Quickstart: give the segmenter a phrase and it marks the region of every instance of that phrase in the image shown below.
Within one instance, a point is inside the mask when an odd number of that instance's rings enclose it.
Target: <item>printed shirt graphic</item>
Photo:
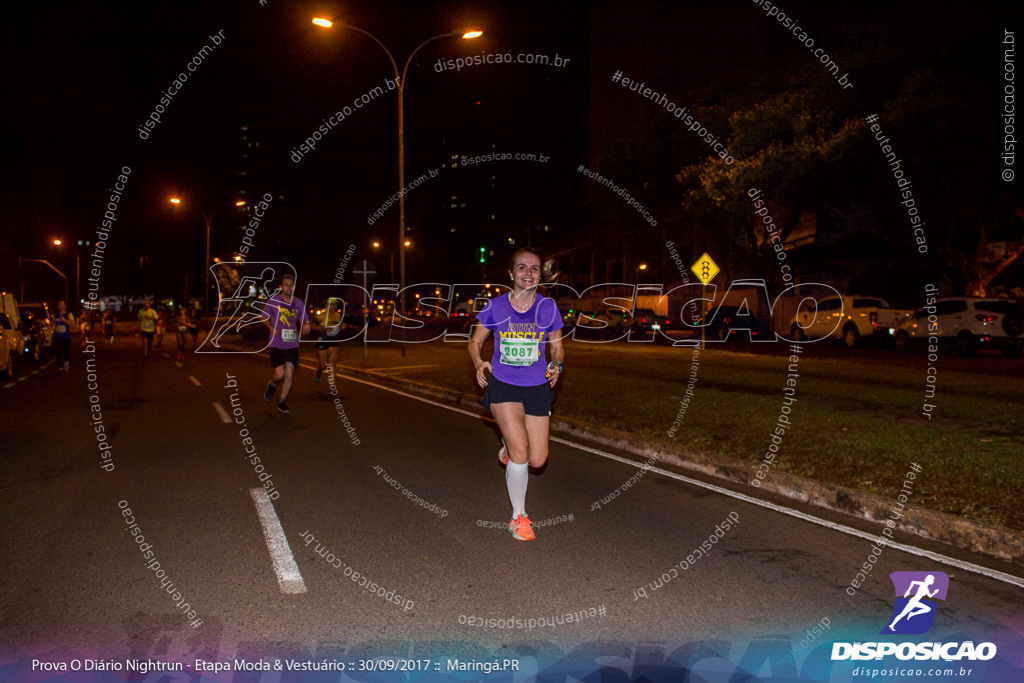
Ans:
[[[949,583],[948,575],[939,571],[920,572],[904,571],[890,574],[895,592],[895,606],[888,625],[879,633],[886,634],[899,634],[912,635],[925,633],[932,627],[937,610],[936,600],[945,600]]]
[[[495,350],[491,361],[493,376],[502,382],[518,386],[536,386],[546,383],[546,343],[550,333],[563,327],[560,314],[553,300],[537,295],[531,308],[524,313],[519,313],[512,307],[507,294],[490,300],[477,316],[477,320],[495,335]]]
[[[264,303],[264,312],[274,326],[273,337],[269,346],[273,348],[286,349],[299,348],[298,340],[301,327],[307,320],[305,307],[301,299],[293,297],[291,303],[286,302],[280,294],[276,294]]]
[[[142,332],[155,332],[156,328],[156,323],[158,316],[157,312],[151,308],[152,309],[144,309],[139,312],[140,327]]]

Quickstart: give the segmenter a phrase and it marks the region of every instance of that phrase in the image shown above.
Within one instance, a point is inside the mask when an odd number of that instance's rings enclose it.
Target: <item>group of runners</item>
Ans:
[[[561,330],[563,323],[555,302],[539,293],[538,288],[554,282],[557,277],[552,261],[543,262],[537,251],[525,247],[513,254],[509,267],[511,291],[506,295],[491,299],[479,313],[468,347],[478,385],[487,390],[481,402],[498,424],[503,442],[497,454],[506,471],[506,485],[512,509],[512,517],[508,528],[514,538],[526,541],[536,538],[525,505],[530,468],[542,468],[548,459],[551,406],[554,398],[553,389],[563,373],[564,352]],[[295,277],[288,274],[281,277],[279,289],[263,304],[263,323],[272,333],[269,346],[272,375],[263,395],[269,403],[278,394],[278,412],[290,414],[287,402],[299,360],[299,337],[308,338],[313,328],[319,333],[316,345],[318,356],[317,383],[325,371],[334,372],[339,342],[332,340],[345,326],[334,302],[312,319],[308,316],[303,301],[294,295]],[[482,358],[483,344],[492,333],[495,337],[491,360]]]
[[[150,359],[152,346],[160,347],[166,332],[167,323],[165,314],[161,311],[154,310],[151,304],[147,299],[138,314],[140,325],[140,334],[142,338],[144,357]],[[187,312],[184,307],[179,307],[172,323],[176,338],[177,344],[176,360],[183,360],[185,352],[187,337],[192,335],[192,348],[195,348],[199,331],[198,320]]]

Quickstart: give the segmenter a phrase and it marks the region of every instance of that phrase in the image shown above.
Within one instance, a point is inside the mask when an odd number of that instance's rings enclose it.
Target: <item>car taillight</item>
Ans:
[[[988,315],[979,313],[974,317],[979,321],[985,323],[994,322],[997,318],[993,315]]]

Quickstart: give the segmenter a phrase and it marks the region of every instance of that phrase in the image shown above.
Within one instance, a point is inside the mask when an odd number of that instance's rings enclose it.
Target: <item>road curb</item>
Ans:
[[[820,482],[775,469],[763,480],[760,487],[749,486],[759,465],[721,456],[713,458],[693,453],[669,443],[553,415],[551,425],[553,432],[579,437],[633,454],[647,461],[652,459],[680,468],[748,487],[745,493],[754,497],[761,490],[870,522],[879,524],[879,534],[888,521],[894,521],[896,529],[1024,567],[1024,533],[897,501],[874,493]],[[388,386],[458,405],[484,413],[476,393],[463,393],[347,366],[337,366],[343,373],[375,381]]]

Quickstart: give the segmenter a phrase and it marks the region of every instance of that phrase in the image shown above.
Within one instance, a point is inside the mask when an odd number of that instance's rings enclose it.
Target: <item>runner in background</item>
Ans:
[[[191,320],[187,314],[184,307],[179,307],[177,316],[174,322],[174,326],[176,330],[177,348],[176,360],[183,360],[187,335],[192,324]]]
[[[104,331],[104,337],[107,339],[108,343],[113,343],[114,339],[114,320],[112,311],[108,309],[104,312],[102,320]]]
[[[285,274],[281,279],[280,290],[264,304],[264,324],[271,330],[270,357],[273,373],[264,395],[266,402],[272,400],[279,384],[281,384],[281,394],[278,403],[278,411],[284,414],[290,413],[286,400],[292,385],[295,369],[298,365],[299,329],[304,336],[309,333],[310,328],[303,302],[294,296],[294,276]]]
[[[59,301],[57,305],[57,312],[54,318],[53,344],[56,351],[56,361],[58,373],[62,374],[69,371],[69,359],[72,330],[75,325],[74,316],[69,312],[65,301]]]
[[[506,484],[513,511],[509,530],[517,540],[533,540],[535,536],[525,506],[529,467],[540,468],[546,463],[548,455],[551,407],[554,395],[552,390],[562,374],[564,354],[561,334],[562,318],[554,301],[537,293],[538,285],[553,283],[557,277],[551,260],[544,264],[537,253],[528,247],[517,251],[511,259],[509,272],[513,288],[509,294],[491,299],[477,317],[480,324],[474,328],[469,345],[469,353],[475,368],[478,385],[489,388],[481,403],[493,415],[501,431],[503,444],[498,456],[506,466]],[[481,359],[483,342],[491,332],[495,333],[494,351],[491,363]],[[547,351],[552,361],[546,363]]]
[[[93,325],[93,313],[87,308],[79,317],[80,328],[82,341],[81,340],[82,349],[86,348],[86,341],[89,333]]]
[[[156,330],[157,315],[156,311],[152,309],[150,302],[146,299],[143,309],[139,311],[138,317],[140,322],[140,331],[142,338],[144,354],[144,358],[149,358],[154,337]]]
[[[162,307],[157,311],[156,334],[156,340],[155,347],[162,347],[162,341],[166,333],[166,312]]]
[[[329,382],[332,387],[334,382],[340,334],[343,327],[341,314],[337,305],[337,299],[331,298],[327,307],[312,319],[313,326],[318,332],[318,339],[316,345],[318,360],[318,368],[315,376],[315,380],[318,384],[325,369],[330,372]]]
[[[191,337],[191,348],[194,349],[196,348],[199,331],[200,312],[198,308],[192,308],[191,317],[192,324],[189,330],[189,333]]]

